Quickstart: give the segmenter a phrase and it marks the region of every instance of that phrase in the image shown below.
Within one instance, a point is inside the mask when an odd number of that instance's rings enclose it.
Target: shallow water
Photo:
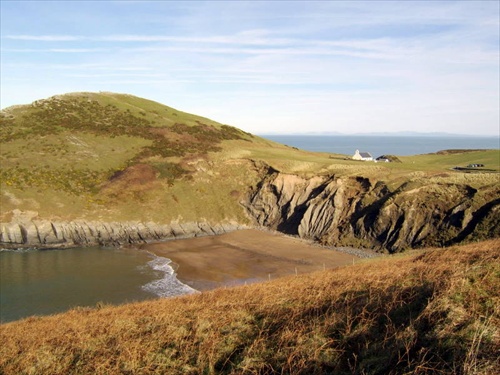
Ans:
[[[159,257],[146,252],[132,249],[90,247],[82,248],[43,250],[0,251],[0,318],[2,323],[33,315],[46,315],[64,311],[79,306],[94,306],[98,303],[120,304],[130,302],[190,293],[194,290],[178,281],[168,259]]]

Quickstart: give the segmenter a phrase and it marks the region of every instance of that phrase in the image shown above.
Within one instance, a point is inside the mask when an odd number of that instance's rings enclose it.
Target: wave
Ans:
[[[148,283],[141,288],[146,291],[154,294],[160,297],[172,297],[181,295],[197,293],[198,291],[181,282],[176,278],[176,274],[174,270],[170,265],[173,262],[167,258],[155,256],[154,259],[147,263],[148,267],[161,274],[161,278]]]

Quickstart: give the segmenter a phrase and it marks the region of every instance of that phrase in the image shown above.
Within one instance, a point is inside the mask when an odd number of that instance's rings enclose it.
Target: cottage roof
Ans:
[[[370,158],[373,156],[368,152],[359,152],[360,156],[364,158]]]

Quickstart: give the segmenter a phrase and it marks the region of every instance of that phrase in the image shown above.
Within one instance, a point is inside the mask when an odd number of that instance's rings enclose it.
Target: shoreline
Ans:
[[[352,264],[363,257],[342,251],[322,247],[308,241],[278,233],[253,229],[244,229],[223,234],[144,244],[137,247],[158,256],[167,258],[171,260],[171,265],[179,281],[199,291],[204,291],[224,287],[264,281],[290,275],[298,275],[326,269],[330,269]]]

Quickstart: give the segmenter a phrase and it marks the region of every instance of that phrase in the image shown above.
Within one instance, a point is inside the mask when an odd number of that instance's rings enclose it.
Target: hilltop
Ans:
[[[1,180],[0,242],[2,247],[58,247],[132,243],[225,232],[244,227],[263,226],[326,244],[376,248],[396,252],[409,248],[433,245],[445,246],[461,242],[500,236],[498,213],[500,205],[500,156],[498,150],[459,152],[398,157],[401,163],[365,164],[346,159],[345,155],[307,152],[273,142],[206,118],[186,113],[159,103],[125,94],[105,93],[71,93],[8,108],[1,112],[0,142]],[[499,167],[486,172],[453,170],[453,166],[480,163]]]
[[[498,353],[500,349],[499,239],[485,242],[442,249],[431,249],[367,261],[351,266],[284,278],[273,281],[179,297],[113,307],[77,308],[66,313],[47,317],[35,317],[1,325],[0,372],[4,374],[57,374],[80,373],[107,374],[342,374],[494,374],[500,371]]]

